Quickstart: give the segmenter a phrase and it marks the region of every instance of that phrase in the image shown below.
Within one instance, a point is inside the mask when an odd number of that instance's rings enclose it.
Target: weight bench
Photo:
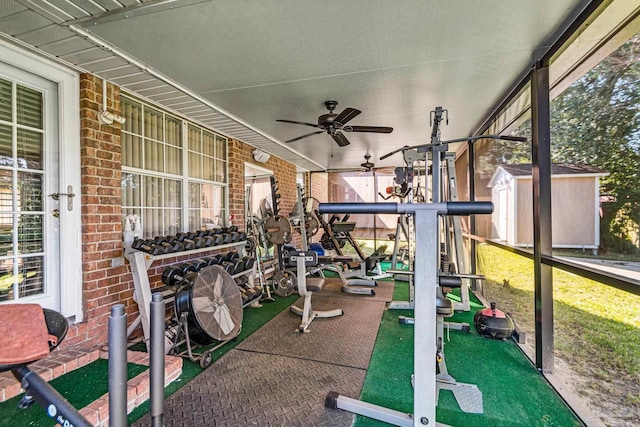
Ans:
[[[297,269],[297,279],[298,293],[304,298],[303,307],[291,306],[290,310],[294,313],[302,317],[301,323],[295,332],[308,332],[308,327],[316,317],[329,318],[343,315],[343,309],[336,309],[325,311],[314,311],[312,306],[311,299],[314,292],[319,292],[324,285],[326,279],[322,278],[307,277],[306,272],[306,267],[312,267],[318,265],[318,257],[315,251],[296,251],[290,252],[289,261],[289,266],[295,266]]]
[[[3,334],[0,338],[0,372],[11,371],[25,391],[19,402],[19,408],[25,409],[36,402],[44,409],[48,416],[52,418],[60,425],[72,425],[78,427],[88,427],[92,426],[71,404],[46,381],[30,369],[27,365],[45,357],[64,339],[68,330],[68,323],[66,318],[61,314],[52,310],[44,309],[36,304],[7,304],[0,306],[0,323],[3,327]]]

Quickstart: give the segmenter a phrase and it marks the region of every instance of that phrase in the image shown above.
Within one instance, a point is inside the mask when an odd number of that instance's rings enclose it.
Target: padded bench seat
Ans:
[[[306,277],[306,289],[311,292],[317,292],[321,291],[325,283],[325,279],[323,278],[310,277]]]

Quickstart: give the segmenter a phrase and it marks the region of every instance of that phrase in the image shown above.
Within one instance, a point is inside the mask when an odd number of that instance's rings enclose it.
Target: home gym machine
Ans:
[[[245,195],[245,213],[247,236],[247,244],[244,249],[250,254],[254,255],[256,267],[256,274],[259,283],[262,288],[262,296],[260,302],[271,302],[275,301],[271,294],[271,288],[267,280],[267,266],[265,262],[265,256],[268,256],[268,252],[270,243],[266,239],[262,219],[253,215],[250,208],[251,204],[251,191],[248,186]]]
[[[346,410],[385,422],[401,426],[411,426],[438,425],[435,420],[436,410],[436,361],[429,362],[430,357],[437,355],[437,295],[440,246],[436,237],[440,234],[439,215],[449,216],[453,215],[490,214],[493,209],[491,202],[447,202],[442,203],[349,203],[319,204],[320,213],[338,213],[397,214],[412,215],[415,227],[415,242],[416,252],[422,254],[414,260],[413,275],[416,281],[414,306],[415,320],[414,343],[414,408],[413,415],[407,414],[377,405],[371,404],[330,392],[324,401],[327,407]]]
[[[397,168],[395,181],[401,187],[391,195],[399,194],[405,196],[409,202],[424,203],[427,199],[420,193],[417,198],[413,188],[413,181],[418,162],[424,162],[425,178],[431,177],[430,183],[425,179],[425,188],[431,191],[431,202],[438,203],[445,201],[458,202],[458,196],[454,162],[455,154],[448,152],[448,141],[440,141],[440,125],[447,112],[440,107],[431,112],[432,130],[430,143],[411,147],[404,147],[382,156],[381,160],[402,151],[406,168]],[[469,288],[467,279],[483,277],[466,274],[466,268],[463,247],[461,219],[457,216],[442,218],[443,226],[443,248],[440,268],[441,274],[446,273],[462,280],[450,281],[450,284],[460,288],[460,302],[453,303],[456,310],[470,311]],[[410,224],[407,218],[399,217],[395,239],[398,244],[398,237],[401,232],[406,236],[409,234],[407,230]],[[395,303],[389,308],[411,308],[414,301],[410,299],[408,304]],[[468,330],[468,325],[463,325],[458,329]],[[410,298],[413,294],[411,288],[413,283],[410,279]],[[407,274],[406,272],[391,270],[398,274]],[[442,167],[443,162],[447,167]],[[430,169],[428,165],[430,160]]]
[[[332,258],[330,263],[323,266],[324,270],[332,271],[338,275],[343,284],[342,291],[346,293],[365,295],[375,295],[376,280],[391,277],[391,275],[382,271],[381,262],[387,258],[386,250],[387,246],[383,244],[367,257],[352,233],[356,226],[356,222],[349,222],[349,214],[345,215],[341,218],[335,214],[327,221],[315,208],[314,215],[324,232],[321,238],[320,243],[324,249],[335,251],[337,255]],[[344,254],[343,249],[348,242],[355,251],[359,259]]]

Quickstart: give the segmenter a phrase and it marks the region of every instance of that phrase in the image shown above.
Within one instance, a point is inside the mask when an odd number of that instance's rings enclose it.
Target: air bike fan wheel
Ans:
[[[188,273],[175,296],[175,308],[177,319],[186,319],[188,330],[188,339],[199,345],[208,345],[214,343],[227,341],[238,335],[241,329],[243,316],[243,310],[241,294],[233,278],[221,266],[213,265],[204,268],[197,273]],[[205,356],[210,357],[208,351]]]

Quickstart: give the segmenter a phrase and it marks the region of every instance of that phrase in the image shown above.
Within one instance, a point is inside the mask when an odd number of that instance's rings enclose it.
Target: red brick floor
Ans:
[[[54,351],[47,357],[30,365],[32,370],[48,381],[80,367],[84,366],[100,358],[108,358],[108,353],[99,349],[66,348]],[[131,412],[136,407],[149,399],[149,371],[147,370],[128,381],[127,390],[127,412]],[[108,392],[84,408],[80,409],[80,413],[95,426],[108,426]],[[0,373],[0,403],[22,393],[20,385],[11,372]],[[182,358],[165,355],[165,386],[177,379],[182,374]],[[149,355],[144,352],[127,351],[127,362],[149,366]]]

